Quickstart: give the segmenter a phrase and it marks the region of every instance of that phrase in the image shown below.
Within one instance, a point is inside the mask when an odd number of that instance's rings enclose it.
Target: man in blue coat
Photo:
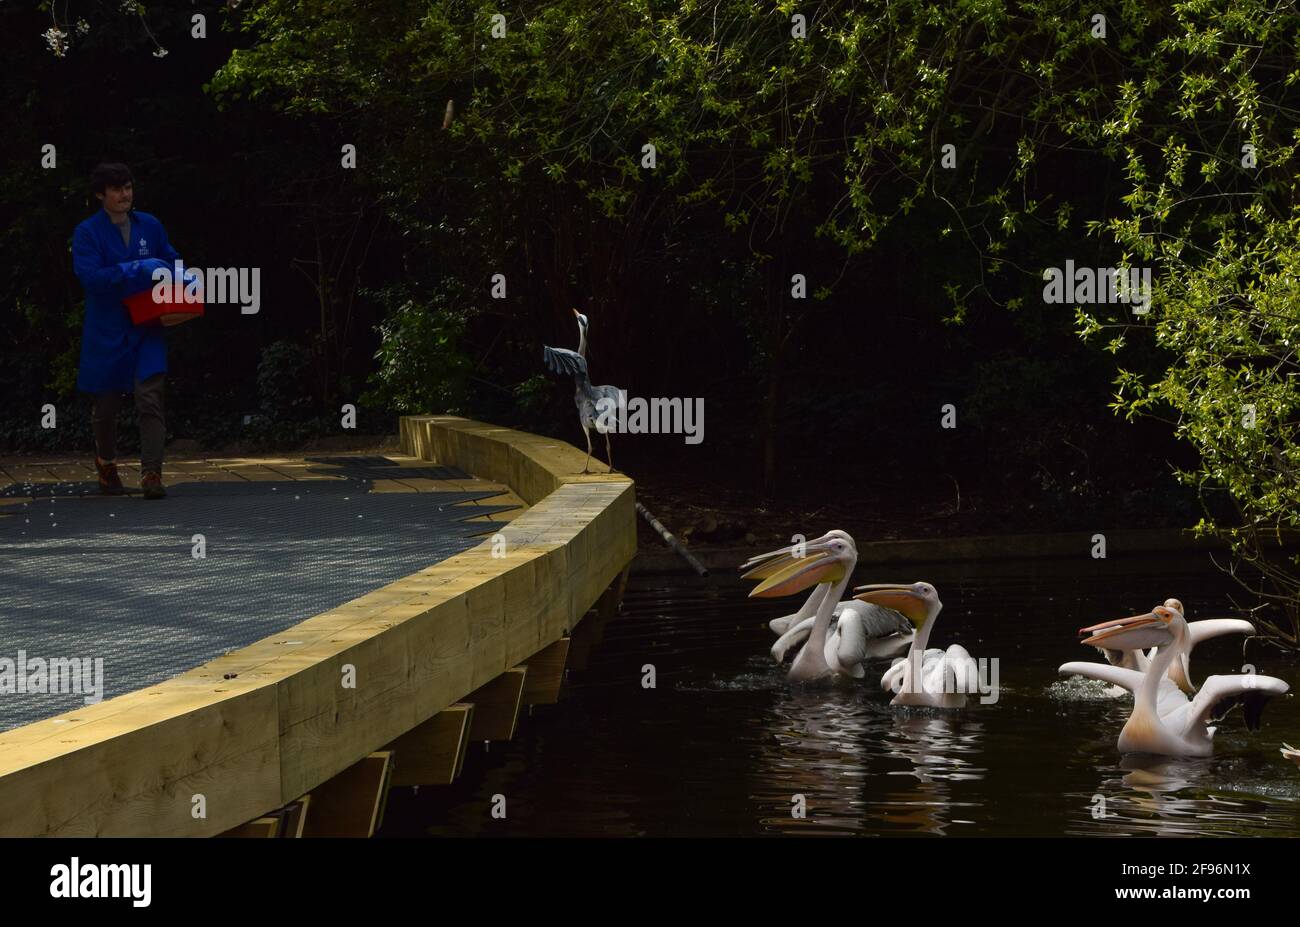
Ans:
[[[134,178],[126,164],[105,162],[93,170],[89,186],[104,208],[78,225],[72,238],[73,269],[87,292],[77,387],[93,396],[92,420],[96,447],[96,464],[101,492],[117,496],[124,491],[115,463],[115,418],[125,393],[134,392],[141,447],[142,492],[147,500],[166,496],[161,477],[165,433],[163,391],[166,368],[166,347],[161,324],[134,326],[122,299],[153,286],[152,272],[159,267],[171,268],[179,256],[171,245],[161,222],[149,214],[132,210]]]

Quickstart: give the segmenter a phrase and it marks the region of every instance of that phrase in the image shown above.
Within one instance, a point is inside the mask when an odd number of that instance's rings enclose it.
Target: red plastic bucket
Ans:
[[[147,289],[126,298],[124,302],[130,314],[133,324],[137,326],[159,323],[165,326],[175,325],[203,315],[203,305],[200,292],[200,300],[195,302],[186,302],[182,299],[184,291],[183,286],[172,287],[170,294],[165,292],[172,300],[155,302],[153,297],[154,287]]]

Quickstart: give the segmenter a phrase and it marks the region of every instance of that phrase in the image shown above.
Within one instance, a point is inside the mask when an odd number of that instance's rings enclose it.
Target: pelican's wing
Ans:
[[[1133,694],[1140,686],[1145,675],[1138,671],[1108,664],[1079,661],[1073,661],[1060,666],[1058,672],[1064,676],[1078,675],[1121,687]]]
[[[1203,641],[1215,637],[1236,633],[1248,636],[1254,636],[1257,630],[1250,622],[1238,619],[1207,619],[1188,623],[1189,639],[1188,651]]]
[[[807,618],[792,626],[778,638],[771,649],[772,656],[778,663],[783,662],[790,649],[801,644],[810,636],[812,627],[815,621],[815,616]]]
[[[858,615],[864,637],[873,639],[885,637],[895,634],[907,634],[913,631],[911,623],[901,614],[891,609],[870,603],[850,599],[839,604],[836,609],[837,616],[850,611]]]
[[[1124,651],[1113,650],[1102,647],[1097,647],[1098,652],[1102,654],[1110,664],[1127,669],[1144,672],[1150,664],[1150,656],[1142,650]],[[1152,648],[1151,653],[1155,652],[1157,648]]]
[[[979,694],[979,677],[977,664],[965,648],[958,644],[953,644],[947,650],[943,657],[944,674],[943,679],[944,687],[942,691],[946,693],[971,694]]]
[[[1289,685],[1281,679],[1269,676],[1254,674],[1236,674],[1223,676],[1211,676],[1207,678],[1194,699],[1188,705],[1185,713],[1178,718],[1169,717],[1171,724],[1176,720],[1184,726],[1184,730],[1197,723],[1208,724],[1221,719],[1238,704],[1242,706],[1246,725],[1249,730],[1258,730],[1264,707],[1272,697],[1284,694],[1289,690]]]
[[[827,652],[855,678],[861,678],[866,674],[862,664],[867,657],[867,649],[868,639],[861,613],[855,609],[845,608],[839,614],[835,629],[828,637]]]
[[[773,619],[768,624],[769,628],[779,637],[789,631],[798,623],[802,620],[799,612]]]
[[[797,612],[781,618],[774,619],[769,622],[769,628],[779,636],[806,622],[809,630],[812,625],[812,620],[830,589],[828,585],[818,584]],[[766,578],[768,574],[764,574],[761,578]]]
[[[584,358],[576,352],[568,349],[544,346],[544,361],[548,369],[553,373],[580,376],[585,376],[587,372],[587,366]]]

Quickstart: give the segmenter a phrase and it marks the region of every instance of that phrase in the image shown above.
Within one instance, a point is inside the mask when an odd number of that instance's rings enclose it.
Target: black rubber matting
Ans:
[[[455,506],[494,494],[481,492],[370,492],[370,478],[416,476],[418,468],[403,468],[401,475],[364,457],[343,466],[349,479],[272,482],[196,482],[168,485],[168,499],[147,502],[138,496],[67,498],[57,491],[27,503],[0,507],[0,731],[82,707],[94,678],[87,679],[81,692],[40,693],[7,691],[36,673],[32,659],[81,658],[93,674],[94,659],[103,659],[102,695],[105,699],[159,682],[474,546],[501,523],[464,520],[507,510],[509,506]],[[204,535],[205,558],[193,557],[198,534]],[[436,467],[445,478],[464,474]],[[28,671],[17,668],[21,650]]]

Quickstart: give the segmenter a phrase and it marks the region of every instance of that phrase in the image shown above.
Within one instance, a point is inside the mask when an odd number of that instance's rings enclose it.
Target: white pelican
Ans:
[[[800,545],[793,545],[750,559],[744,578],[761,579],[760,584],[751,591],[750,597],[773,597],[794,594],[814,585],[818,587],[803,608],[815,611],[808,642],[797,654],[786,676],[791,682],[806,682],[839,675],[861,678],[865,673],[861,663],[862,643],[852,621],[842,625],[834,636],[829,631],[834,608],[847,585],[857,558],[856,547],[848,534],[837,530]]]
[[[1284,757],[1292,760],[1298,765],[1300,765],[1300,751],[1284,743],[1281,752]]]
[[[1237,633],[1252,637],[1257,631],[1250,622],[1238,619],[1206,619],[1187,623],[1188,633],[1184,641],[1186,660],[1175,659],[1169,667],[1168,676],[1183,692],[1190,696],[1196,694],[1197,688],[1189,677],[1190,654],[1197,644],[1212,638]],[[1140,672],[1146,671],[1156,651],[1146,652],[1141,650],[1125,651],[1098,647],[1110,664]],[[1181,601],[1175,598],[1168,598],[1163,605],[1185,615],[1186,611]],[[1119,686],[1112,686],[1108,693],[1113,696],[1124,696],[1128,691]]]
[[[890,609],[851,599],[835,604],[828,641],[838,635],[851,635],[860,642],[861,660],[887,659],[899,655],[908,649],[915,635],[915,630],[908,620]],[[777,662],[783,662],[790,648],[801,644],[809,635],[815,619],[810,615],[787,629],[777,640],[770,651]],[[769,625],[774,625],[783,619],[775,619]]]
[[[834,603],[826,641],[828,663],[833,659],[849,669],[849,674],[859,678],[865,674],[851,670],[867,660],[888,658],[902,652],[910,643],[915,632],[909,622],[896,612],[870,604],[849,600]],[[783,663],[790,649],[803,643],[811,635],[818,609],[830,588],[824,584],[816,587],[797,613],[771,620],[768,626],[780,636],[770,651],[776,662]],[[769,565],[774,559],[796,553],[796,546],[792,545],[751,559],[741,567],[746,577],[760,578],[760,568]],[[822,536],[804,544],[820,544],[837,537],[853,547],[856,565],[856,545],[851,535],[841,529],[833,529]]]
[[[909,584],[876,584],[857,587],[857,600],[893,609],[903,614],[917,629],[906,656],[897,660],[881,679],[882,689],[895,692],[891,705],[948,708],[965,708],[967,694],[979,693],[979,676],[976,663],[964,647],[954,643],[946,650],[925,648],[942,605],[934,585],[923,582]]]
[[[1255,730],[1267,699],[1288,692],[1288,684],[1277,678],[1253,674],[1208,677],[1192,701],[1167,676],[1169,664],[1176,659],[1186,663],[1187,624],[1180,611],[1159,605],[1152,612],[1081,629],[1080,634],[1092,634],[1082,643],[1120,650],[1159,648],[1145,672],[1097,663],[1073,662],[1062,665],[1059,670],[1063,675],[1081,675],[1124,687],[1134,694],[1134,707],[1117,741],[1120,753],[1141,753],[1174,756],[1212,756],[1214,728],[1211,724],[1238,703],[1243,704],[1247,728]]]

